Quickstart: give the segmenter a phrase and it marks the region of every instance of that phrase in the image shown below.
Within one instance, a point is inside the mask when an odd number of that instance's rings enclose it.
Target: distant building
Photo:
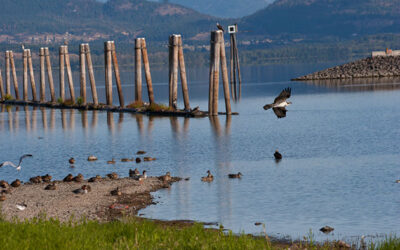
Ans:
[[[386,50],[384,51],[373,51],[372,53],[372,57],[383,56],[400,56],[400,50],[393,50],[386,48]]]

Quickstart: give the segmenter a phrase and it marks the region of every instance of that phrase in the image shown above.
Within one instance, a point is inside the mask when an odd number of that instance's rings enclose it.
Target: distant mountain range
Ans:
[[[183,6],[191,8],[199,12],[217,17],[230,18],[238,18],[246,16],[252,14],[257,11],[264,8],[274,1],[274,0],[218,0],[170,0],[167,2],[179,4]],[[164,2],[167,0],[153,0],[160,2]]]
[[[292,35],[316,38],[326,36],[341,37],[341,38],[361,35],[383,33],[396,33],[400,32],[400,0],[277,0],[276,2],[250,16],[243,18],[240,22],[245,29],[251,30],[254,36],[277,35]]]
[[[173,33],[179,33],[183,35],[186,41],[199,41],[203,43],[209,39],[209,32],[216,28],[215,24],[219,19],[176,4],[153,2],[142,0],[110,0],[105,3],[93,0],[0,0],[0,42],[25,42],[48,39],[58,43],[61,38],[66,37],[70,40],[85,41],[102,41],[109,39],[132,42],[135,37],[144,36],[153,41],[166,41],[168,36]],[[226,19],[221,21],[224,26],[235,22],[239,23],[240,36],[242,40],[256,41],[274,40],[301,41],[330,40],[382,33],[400,33],[400,0],[278,0],[264,8],[249,16],[239,19]],[[226,0],[213,0],[216,9],[219,3],[225,8]],[[211,0],[202,0],[202,6],[210,8]],[[247,1],[231,0],[231,4],[245,3]],[[185,0],[191,2],[195,4],[195,0]],[[265,0],[253,0],[260,3]],[[169,0],[178,2],[183,0]]]

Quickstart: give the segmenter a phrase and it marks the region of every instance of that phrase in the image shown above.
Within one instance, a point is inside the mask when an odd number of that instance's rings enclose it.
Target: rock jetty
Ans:
[[[344,79],[364,78],[387,77],[391,77],[400,76],[400,56],[379,56],[377,57],[370,57],[353,62],[338,66],[326,69],[322,71],[317,72],[296,78],[291,80],[297,81],[312,80]]]

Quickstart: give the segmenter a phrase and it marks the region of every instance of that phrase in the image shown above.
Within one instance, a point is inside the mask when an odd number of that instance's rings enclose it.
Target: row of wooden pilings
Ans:
[[[66,100],[65,87],[65,70],[67,73],[67,77],[70,97],[69,103],[74,104],[76,100],[71,67],[70,58],[67,45],[62,45],[59,49],[59,100],[56,99],[52,69],[49,50],[48,48],[40,48],[39,59],[40,57],[40,82],[39,101],[38,97],[32,62],[32,55],[30,49],[23,49],[23,101],[28,101],[28,86],[30,81],[32,96],[32,101],[46,103],[46,70],[51,99],[53,103]],[[208,107],[210,115],[218,115],[219,67],[221,66],[223,86],[225,98],[226,114],[231,114],[228,72],[226,59],[224,38],[222,31],[212,31],[211,35],[210,62],[209,103]],[[178,71],[180,71],[180,76],[185,111],[190,111],[189,95],[182,41],[181,35],[171,35],[169,39],[169,106],[175,110],[177,109],[178,85]],[[135,102],[143,102],[142,95],[142,62],[143,62],[149,102],[151,104],[155,102],[146,42],[144,38],[137,38],[135,41]],[[117,58],[116,47],[114,41],[106,41],[104,45],[105,67],[105,83],[106,101],[107,105],[112,105],[113,101],[112,93],[113,71],[118,94],[120,107],[124,107],[125,105],[118,62]],[[80,79],[80,88],[79,105],[87,105],[86,91],[87,83],[86,75],[88,70],[88,73],[94,106],[99,104],[89,44],[80,44],[79,53]],[[0,69],[0,93],[3,100],[6,95],[11,96],[11,75],[13,80],[13,84],[16,100],[20,99],[17,76],[15,66],[13,51],[5,51],[5,60],[6,88],[4,91],[3,82]]]

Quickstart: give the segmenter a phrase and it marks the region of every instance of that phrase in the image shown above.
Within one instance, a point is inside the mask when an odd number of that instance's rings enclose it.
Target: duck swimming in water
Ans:
[[[207,172],[208,175],[204,177],[201,178],[201,181],[206,182],[212,182],[214,177],[213,176],[210,171],[209,169]]]
[[[282,159],[282,155],[277,149],[274,154],[275,161],[276,160],[278,161]]]
[[[242,176],[242,174],[243,173],[239,172],[236,174],[228,174],[228,177],[231,178],[239,178],[239,180]]]

